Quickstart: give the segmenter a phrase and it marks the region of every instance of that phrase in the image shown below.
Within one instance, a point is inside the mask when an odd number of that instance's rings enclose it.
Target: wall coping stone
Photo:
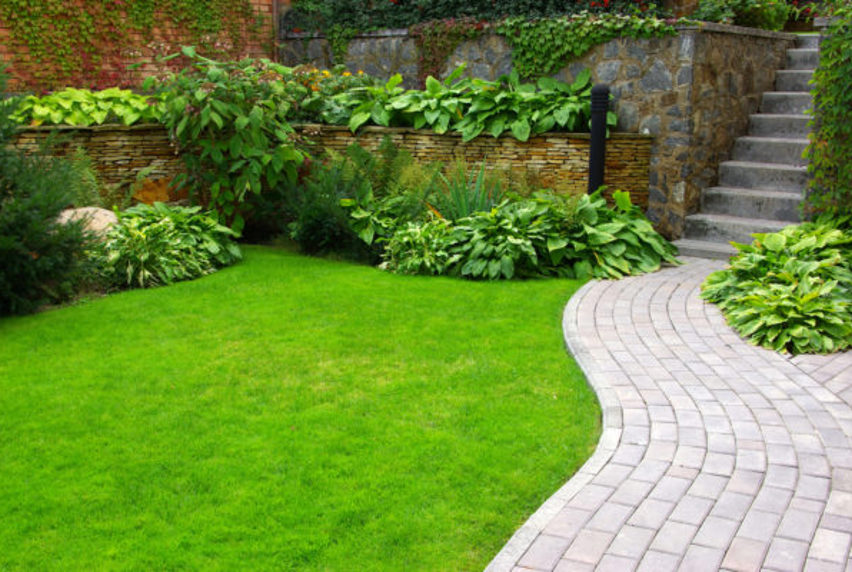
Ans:
[[[64,131],[114,131],[118,130],[133,131],[137,130],[141,131],[155,129],[167,129],[159,123],[139,123],[128,126],[123,124],[115,123],[108,123],[106,124],[84,126],[52,125],[22,126],[17,127],[18,132],[22,133],[30,131],[39,132]]]
[[[755,28],[723,24],[708,22],[697,22],[694,24],[676,25],[677,32],[695,30],[705,32],[725,33],[733,35],[788,40],[795,40],[797,36],[793,33],[772,31]]]
[[[462,133],[450,132],[438,134],[426,129],[416,129],[408,127],[363,126],[353,134],[347,126],[309,123],[292,123],[292,128],[300,130],[318,132],[345,132],[353,137],[357,137],[361,133],[385,133],[416,134],[421,135],[431,133],[439,137],[462,138]],[[590,139],[591,135],[587,133],[576,133],[552,131],[530,136],[530,140],[539,137],[552,137],[568,139]],[[618,139],[627,140],[631,139],[644,140],[652,140],[656,137],[649,134],[637,133],[611,132],[608,139]],[[512,137],[508,132],[495,139],[512,139],[521,144],[526,143]],[[490,140],[494,138],[485,134],[480,137]],[[471,143],[477,140],[475,139],[469,142]]]

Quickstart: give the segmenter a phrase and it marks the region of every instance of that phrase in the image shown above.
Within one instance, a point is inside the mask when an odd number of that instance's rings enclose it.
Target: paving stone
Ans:
[[[657,499],[647,498],[642,502],[634,513],[628,520],[628,524],[648,528],[659,529],[671,513],[674,507],[674,503]]]
[[[697,525],[678,522],[670,520],[662,526],[652,542],[651,549],[663,552],[681,555],[685,553],[693,539],[698,529]]]
[[[808,559],[822,560],[839,563],[845,563],[849,555],[850,533],[830,530],[819,527],[816,532],[809,551]]]
[[[677,571],[680,557],[674,555],[652,550],[646,552],[637,569],[638,572],[672,572]]]
[[[694,572],[718,572],[725,551],[722,549],[706,547],[692,544],[681,562],[680,569],[685,571]]]
[[[584,530],[579,533],[577,537],[570,546],[564,556],[565,559],[594,564],[598,563],[614,537],[614,534],[597,531]]]
[[[768,547],[767,543],[746,538],[736,537],[732,542],[723,560],[722,565],[723,568],[737,571],[759,571]]]
[[[710,511],[715,501],[712,499],[696,496],[688,495],[681,499],[669,518],[674,521],[697,525],[701,523]]]
[[[540,569],[549,570],[554,568],[570,544],[570,540],[562,537],[546,535],[540,535],[533,543],[518,563],[521,566],[536,569]]]
[[[720,517],[711,515],[706,518],[701,525],[692,543],[699,545],[714,548],[726,548],[729,544],[739,526],[738,520]]]
[[[771,544],[764,563],[765,567],[770,569],[785,570],[799,570],[803,569],[809,546],[807,542],[791,540],[782,538],[775,538]]]
[[[656,532],[657,528],[652,529],[635,526],[629,524],[621,529],[618,533],[606,553],[632,558],[638,563],[638,562],[650,544]]]

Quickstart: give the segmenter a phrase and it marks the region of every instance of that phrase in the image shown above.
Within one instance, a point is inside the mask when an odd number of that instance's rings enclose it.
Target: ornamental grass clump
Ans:
[[[833,225],[822,222],[788,227],[778,233],[756,234],[752,245],[735,244],[740,253],[732,259],[730,268],[709,275],[702,288],[702,297],[716,304],[736,331],[754,343],[783,353],[828,353],[848,349],[852,344],[852,234]]]

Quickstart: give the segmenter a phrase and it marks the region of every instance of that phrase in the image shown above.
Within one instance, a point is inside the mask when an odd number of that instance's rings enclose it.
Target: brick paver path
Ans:
[[[687,258],[683,266],[640,277],[586,284],[570,301],[563,316],[566,341],[599,396],[604,414],[603,433],[595,454],[574,477],[535,513],[495,558],[488,570],[649,570],[852,570],[852,352],[830,356],[787,357],[746,344],[727,325],[717,309],[699,299],[699,287],[705,276],[723,264]]]

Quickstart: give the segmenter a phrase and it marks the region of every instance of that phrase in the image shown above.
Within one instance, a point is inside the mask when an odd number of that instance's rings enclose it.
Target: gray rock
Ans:
[[[618,73],[621,67],[621,61],[610,61],[608,62],[604,62],[598,65],[596,69],[596,74],[599,82],[611,83],[616,80],[618,76]]]
[[[118,218],[114,212],[106,209],[95,207],[83,207],[81,208],[67,209],[62,211],[56,220],[62,224],[74,221],[84,220],[84,228],[98,236],[102,236],[114,225],[118,223]]]
[[[656,136],[660,134],[661,126],[661,120],[658,115],[644,117],[639,124],[639,132]]]
[[[667,91],[672,89],[672,76],[669,70],[662,61],[656,60],[649,70],[640,81],[641,87],[647,91]]]

